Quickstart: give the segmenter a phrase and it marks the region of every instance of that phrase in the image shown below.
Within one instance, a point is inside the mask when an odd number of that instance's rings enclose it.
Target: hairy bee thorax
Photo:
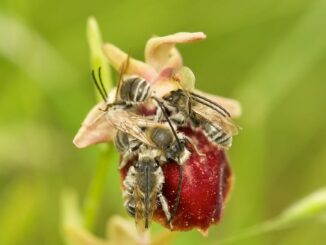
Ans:
[[[169,128],[165,126],[157,126],[149,129],[149,135],[150,139],[159,149],[163,150],[167,149],[174,140],[173,135],[170,129],[171,128]]]

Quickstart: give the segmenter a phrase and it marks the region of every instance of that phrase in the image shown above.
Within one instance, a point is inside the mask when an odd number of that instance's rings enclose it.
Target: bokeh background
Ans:
[[[238,233],[251,226],[273,218],[293,203],[314,191],[326,185],[326,140],[325,136],[326,86],[326,0],[237,0],[197,1],[189,0],[167,1],[81,1],[1,0],[0,5],[0,233],[0,244],[6,245],[25,244],[43,244],[52,245],[63,244],[61,227],[62,213],[61,202],[62,192],[68,188],[75,190],[79,196],[82,204],[92,179],[99,156],[99,149],[95,146],[80,151],[72,145],[72,139],[86,113],[96,103],[90,75],[89,52],[86,37],[86,21],[91,14],[97,18],[104,39],[117,45],[142,60],[145,41],[154,34],[165,35],[181,31],[204,31],[208,38],[203,42],[177,46],[183,55],[185,64],[193,69],[196,75],[198,89],[237,99],[243,104],[243,116],[236,122],[244,128],[235,139],[229,154],[236,180],[233,192],[220,225],[211,229],[208,237],[204,238],[196,231],[177,234],[172,244],[218,244],[219,240]],[[238,241],[231,244],[322,244],[326,240],[325,223],[312,222]],[[126,215],[123,209],[119,185],[118,160],[116,155],[111,157],[105,189],[95,232],[99,236],[103,235],[107,219],[114,214]]]

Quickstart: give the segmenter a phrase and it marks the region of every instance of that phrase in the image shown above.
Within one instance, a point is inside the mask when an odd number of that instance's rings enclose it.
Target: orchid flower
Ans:
[[[174,230],[190,230],[195,228],[206,235],[210,226],[220,221],[229,192],[232,186],[232,173],[225,150],[219,147],[206,137],[201,130],[194,129],[190,127],[177,128],[193,141],[198,151],[192,151],[189,159],[183,166],[184,175],[181,190],[179,205],[173,220]],[[223,106],[233,118],[240,116],[241,112],[240,105],[237,101],[206,93],[195,89],[195,76],[190,69],[184,66],[181,55],[175,46],[182,43],[188,43],[205,39],[205,34],[201,32],[191,33],[182,32],[162,37],[152,37],[147,43],[145,49],[145,62],[134,59],[112,44],[108,43],[103,45],[103,53],[111,64],[118,72],[128,58],[128,65],[123,75],[134,75],[144,78],[150,83],[153,94],[160,98],[171,91],[179,88],[177,81],[181,81],[186,89],[192,90]],[[109,93],[107,100],[99,103],[89,112],[73,141],[77,147],[81,148],[99,143],[113,141],[116,131],[100,108],[105,108],[105,104],[114,102],[117,89],[112,89]],[[169,209],[172,209],[175,203],[179,177],[178,164],[168,162],[162,165],[165,181],[163,188],[163,195],[167,198]],[[159,206],[154,214],[153,219],[164,226],[169,228],[162,210]],[[132,162],[120,169],[121,178],[122,182]]]

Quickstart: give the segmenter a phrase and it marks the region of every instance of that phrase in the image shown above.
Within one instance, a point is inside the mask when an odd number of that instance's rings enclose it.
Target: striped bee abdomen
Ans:
[[[232,143],[232,135],[230,135],[223,131],[221,127],[216,126],[208,122],[203,125],[204,132],[207,137],[212,141],[218,145],[223,147],[227,149],[231,147]]]
[[[124,132],[118,130],[114,142],[117,149],[120,153],[124,153],[128,151],[134,152],[134,151],[138,150],[141,144],[142,144],[140,141]]]
[[[150,90],[150,86],[148,82],[144,79],[139,77],[132,77],[122,82],[120,90],[120,96],[121,100],[125,101],[142,102],[146,100],[149,96]]]

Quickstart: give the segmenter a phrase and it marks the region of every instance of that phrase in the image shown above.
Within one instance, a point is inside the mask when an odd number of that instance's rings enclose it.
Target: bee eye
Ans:
[[[172,96],[171,95],[167,95],[162,98],[165,100],[171,102],[172,100]]]

